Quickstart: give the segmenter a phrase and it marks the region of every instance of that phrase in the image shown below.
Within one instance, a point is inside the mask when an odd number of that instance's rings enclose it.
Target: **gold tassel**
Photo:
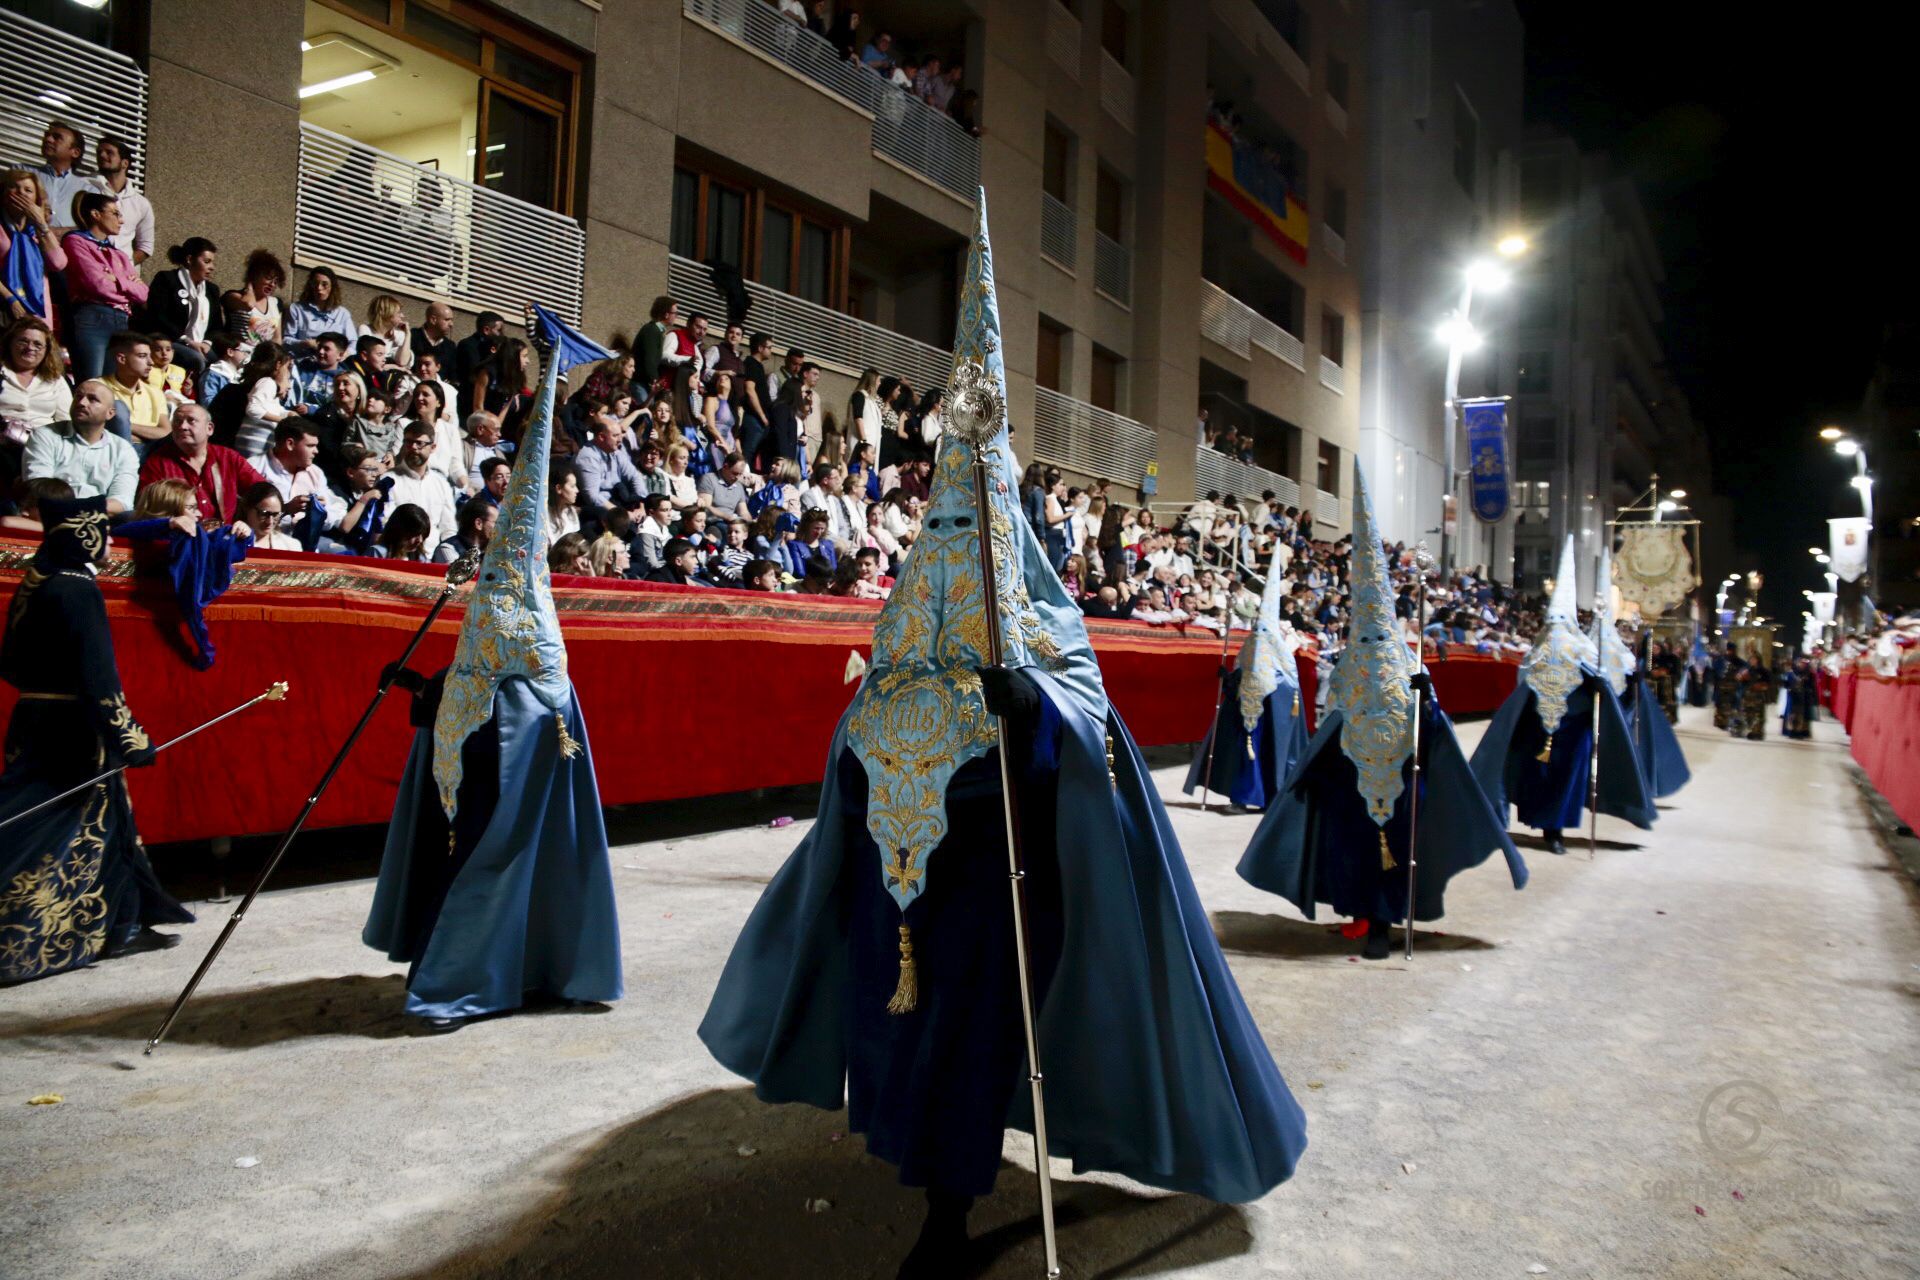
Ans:
[[[559,748],[562,758],[571,759],[578,757],[582,750],[580,743],[572,738],[561,714],[556,714],[555,720],[558,732]]]
[[[447,853],[450,858],[454,855],[456,846],[456,833],[450,829],[448,840]]]
[[[1379,833],[1379,844],[1383,871],[1392,871],[1398,864],[1391,853],[1385,833],[1383,828]]]
[[[1550,761],[1553,739],[1551,732],[1547,737],[1545,745],[1536,757],[1537,762],[1546,763]]]
[[[887,1013],[895,1015],[905,1014],[916,1010],[918,997],[917,971],[909,927],[903,924],[899,928],[899,943],[900,955],[899,978],[896,990],[887,1006]]]
[[[1296,691],[1293,696],[1292,707],[1292,715],[1296,718],[1300,715],[1301,709],[1300,695]]]
[[[1105,737],[1107,770],[1109,774],[1110,786],[1117,791],[1117,776],[1115,772],[1115,765],[1116,761],[1113,736],[1109,732]]]

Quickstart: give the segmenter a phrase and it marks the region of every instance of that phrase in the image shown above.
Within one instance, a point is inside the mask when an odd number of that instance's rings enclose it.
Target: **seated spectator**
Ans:
[[[581,527],[579,504],[581,489],[578,474],[571,465],[554,468],[549,478],[547,535],[550,549],[569,534],[578,533]]]
[[[672,530],[673,510],[670,498],[665,495],[651,495],[644,500],[644,517],[635,531],[632,541],[633,560],[643,574],[650,573],[665,563],[664,548],[673,536]]]
[[[759,514],[751,525],[747,539],[747,549],[753,557],[775,560],[784,567],[787,559],[782,548],[798,531],[798,518],[778,507],[768,507]]]
[[[472,552],[476,554],[483,553],[490,542],[498,522],[499,508],[492,503],[471,501],[461,507],[458,514],[455,535],[438,544],[431,556],[432,562],[450,564]]]
[[[289,308],[285,326],[285,343],[299,355],[308,355],[315,351],[321,338],[330,334],[339,337],[343,359],[346,351],[352,349],[360,334],[351,312],[343,303],[342,292],[338,278],[332,270],[324,266],[316,266],[311,270],[298,300]]]
[[[241,289],[222,297],[228,316],[223,327],[235,329],[243,334],[246,344],[241,357],[243,361],[251,357],[253,346],[262,341],[284,343],[284,318],[277,292],[285,286],[287,278],[285,267],[275,254],[264,248],[257,248],[247,257],[244,269],[245,283]]]
[[[147,324],[156,336],[172,339],[176,362],[197,385],[213,355],[209,339],[223,324],[218,291],[211,279],[218,249],[210,240],[196,236],[166,250],[172,268],[158,273],[150,283],[147,307]]]
[[[631,555],[628,543],[610,531],[603,533],[589,545],[589,559],[594,576],[605,578],[623,578],[628,575],[631,565]]]
[[[409,399],[409,416],[403,420],[405,426],[424,425],[433,432],[433,447],[427,465],[453,492],[464,495],[469,489],[468,470],[463,464],[464,445],[457,428],[446,412],[445,392],[438,380],[417,382],[413,387]]]
[[[708,505],[711,499],[698,491],[695,479],[688,471],[689,451],[685,444],[677,442],[668,447],[666,454],[666,472],[668,483],[668,496],[675,510],[681,512]]]
[[[378,539],[370,554],[376,558],[422,563],[430,561],[428,544],[432,539],[432,524],[427,514],[414,504],[402,503],[392,510]]]
[[[350,341],[340,333],[326,332],[311,341],[308,346],[312,353],[309,358],[299,361],[296,367],[295,381],[302,409],[307,412],[314,412],[326,405],[333,397],[334,383],[338,380]]]
[[[930,492],[931,476],[931,461],[924,457],[916,457],[907,461],[902,467],[898,487],[908,496],[923,504],[927,501]]]
[[[111,336],[107,345],[108,384],[116,401],[125,408],[125,416],[138,450],[167,437],[170,413],[164,397],[150,384],[151,350],[149,339],[145,335],[123,330]]]
[[[231,525],[235,522],[239,495],[266,478],[237,451],[211,443],[213,422],[205,406],[185,403],[173,412],[170,436],[149,452],[139,472],[142,484],[168,478],[186,480],[195,490],[200,521],[205,525]]]
[[[360,410],[349,424],[345,436],[346,443],[358,444],[380,452],[390,465],[397,456],[402,442],[402,429],[399,421],[390,417],[393,401],[385,390],[374,387],[367,387],[358,376],[349,374],[348,379],[363,388]]]
[[[0,339],[0,424],[6,444],[16,448],[24,445],[33,429],[70,419],[73,394],[66,381],[59,346],[46,322],[31,315],[15,320]]]
[[[252,486],[242,497],[238,513],[240,519],[251,530],[255,548],[297,552],[304,550],[299,541],[282,532],[280,528],[283,517],[283,501],[277,488],[271,482]]]
[[[361,329],[361,334],[380,337],[384,343],[384,356],[387,368],[395,374],[403,374],[412,368],[411,328],[400,299],[391,294],[381,293],[374,296],[369,302],[366,322]]]
[[[50,322],[53,317],[51,275],[65,272],[67,260],[43,183],[35,171],[15,168],[0,174],[0,283],[0,305],[5,305],[10,321],[33,315]]]
[[[399,384],[402,371],[388,364],[386,340],[379,335],[363,332],[354,344],[354,351],[343,364],[342,368],[358,377],[370,395],[377,390],[385,394],[391,406],[398,403]]]
[[[859,542],[859,550],[872,550],[878,558],[878,571],[884,575],[897,566],[903,554],[903,548],[897,537],[886,527],[884,504],[876,503],[866,507],[864,532]]]
[[[641,476],[620,444],[624,430],[599,401],[589,400],[588,404],[594,431],[589,445],[576,456],[574,463],[580,478],[583,508],[593,512],[616,508],[631,512],[639,509],[645,495]]]
[[[387,478],[391,483],[389,496],[391,503],[418,506],[428,521],[429,526],[422,557],[430,558],[440,542],[454,535],[456,528],[455,504],[452,491],[444,476],[432,470],[429,464],[435,444],[435,431],[431,421],[409,421],[402,431],[401,449]]]
[[[236,450],[249,459],[260,457],[270,446],[274,428],[292,412],[286,403],[297,395],[294,385],[294,361],[287,349],[276,342],[263,341],[257,344],[237,385],[245,389],[244,408],[234,438]]]
[[[827,510],[830,498],[840,492],[841,472],[837,464],[828,460],[815,461],[810,473],[810,483],[799,495],[801,510]]]
[[[473,501],[486,503],[497,507],[504,498],[511,473],[511,463],[504,457],[496,456],[488,459],[479,466],[482,487],[474,495]]]
[[[436,424],[436,449],[432,466],[446,476],[457,491],[465,495],[478,488],[478,479],[473,474],[474,460],[466,456],[468,442],[456,407],[457,401],[453,385],[440,376],[439,356],[432,350],[424,350],[415,355],[413,363],[414,393],[421,384],[429,384],[438,390],[440,409]]]
[[[818,559],[825,561],[829,577],[838,564],[839,557],[828,534],[829,521],[826,512],[816,509],[808,509],[801,518],[797,536],[782,548],[788,571],[798,577],[806,577],[808,562]]]
[[[74,199],[79,223],[60,242],[67,260],[65,275],[68,300],[68,327],[76,377],[98,378],[107,368],[108,345],[115,334],[127,331],[133,307],[146,304],[149,292],[130,257],[112,242],[123,226],[119,206],[113,198],[94,192],[83,192]]]
[[[174,408],[190,399],[186,371],[175,362],[175,345],[171,339],[157,335],[149,337],[150,353],[150,368],[147,381],[163,398],[169,415]]]
[[[797,594],[812,595],[826,595],[831,593],[837,569],[824,555],[813,555],[806,561],[804,574],[800,576],[794,588]]]
[[[707,569],[709,579],[717,584],[736,588],[743,585],[743,574],[752,557],[746,548],[749,526],[744,520],[726,521],[719,548],[709,559]]]
[[[268,483],[272,484],[282,500],[283,519],[289,523],[303,519],[309,507],[320,508],[317,528],[330,527],[329,499],[332,495],[323,471],[316,463],[319,443],[312,424],[302,417],[294,416],[283,420],[275,429],[272,448],[260,467]]]
[[[245,347],[245,340],[235,332],[221,330],[210,335],[207,341],[210,359],[196,386],[196,400],[204,406],[210,406],[223,389],[240,381],[243,360],[241,354]]]
[[[342,452],[343,482],[330,506],[337,509],[338,517],[329,523],[334,537],[347,554],[371,555],[385,524],[388,509],[387,488],[382,485],[385,469],[385,458],[362,445],[346,445]]]
[[[840,471],[840,492],[828,496],[826,506],[830,522],[829,533],[839,551],[844,555],[858,550],[866,534],[867,504],[858,478]]]
[[[504,438],[518,445],[526,420],[532,410],[533,394],[531,388],[531,349],[524,340],[504,337],[500,342],[492,360],[473,375],[473,405],[497,416],[501,421]]]
[[[863,67],[887,78],[891,77],[895,64],[892,48],[893,38],[890,32],[882,30],[875,33],[862,52],[860,62]]]
[[[781,588],[781,571],[779,565],[769,559],[752,559],[747,562],[742,573],[742,585],[749,590],[768,592],[778,592]]]
[[[708,586],[695,577],[699,566],[698,552],[687,539],[676,537],[667,541],[664,545],[661,565],[647,573],[644,580],[685,586]]]
[[[128,512],[135,502],[140,464],[132,444],[109,429],[115,413],[113,392],[103,380],[93,379],[81,383],[71,399],[70,420],[38,427],[28,436],[23,470],[27,480],[58,479],[70,487],[75,498],[106,496],[108,513]]]
[[[479,374],[491,364],[504,335],[505,321],[497,312],[483,311],[476,318],[474,332],[456,344],[456,360],[451,370],[460,394],[460,411],[470,413],[483,407],[475,395],[475,384]]]
[[[843,572],[850,562],[853,566],[853,580],[846,590],[838,593],[861,599],[885,600],[890,597],[891,587],[882,583],[878,551],[866,548],[853,557],[851,561],[842,560],[840,568]]]
[[[12,515],[0,514],[0,530],[9,533],[38,535],[44,532],[38,505],[42,499],[69,500],[76,496],[65,481],[55,478],[43,478],[27,482],[21,491],[17,513]]]
[[[846,479],[853,482],[852,488],[843,490],[865,502],[877,502],[881,496],[878,474],[873,471],[872,464],[873,451],[867,443],[863,441],[853,444],[846,468]]]
[[[896,487],[887,493],[881,504],[883,514],[882,523],[887,532],[900,544],[902,556],[919,533],[921,500],[910,495],[904,489]]]
[[[744,521],[752,518],[749,502],[752,491],[751,480],[743,456],[736,451],[725,455],[719,468],[700,478],[697,485],[698,492],[708,500],[708,508],[716,514],[734,520]]]
[[[551,573],[589,577],[594,576],[589,545],[580,532],[574,531],[566,534],[555,541],[548,555],[549,568]]]
[[[793,459],[783,457],[776,460],[769,472],[766,484],[752,494],[749,501],[750,510],[756,515],[770,508],[784,511],[797,517],[800,511],[799,466]]]
[[[469,480],[467,491],[474,494],[486,486],[485,471],[486,464],[493,459],[506,459],[507,451],[502,444],[500,426],[498,418],[481,410],[467,416],[463,457]]]
[[[195,501],[192,487],[184,481],[173,479],[160,479],[143,486],[140,490],[131,515],[136,521],[156,518],[188,522],[180,525],[182,532],[197,531],[200,526],[193,518]]]

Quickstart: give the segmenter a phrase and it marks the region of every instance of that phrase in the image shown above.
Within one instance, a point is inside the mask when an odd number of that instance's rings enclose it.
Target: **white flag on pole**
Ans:
[[[1867,552],[1870,524],[1866,517],[1830,518],[1830,570],[1843,581],[1852,582],[1858,580],[1867,570]]]

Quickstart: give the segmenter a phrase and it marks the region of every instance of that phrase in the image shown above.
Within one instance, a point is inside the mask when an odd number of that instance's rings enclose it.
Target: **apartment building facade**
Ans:
[[[1173,502],[1204,492],[1275,492],[1341,528],[1357,436],[1361,361],[1358,259],[1344,242],[1363,216],[1366,11],[1348,0],[880,0],[863,6],[862,43],[884,27],[902,50],[961,64],[959,90],[978,93],[978,136],[849,62],[764,0],[112,0],[97,10],[62,0],[24,0],[1,18],[0,77],[17,87],[0,106],[0,145],[29,158],[49,118],[132,135],[143,152],[136,176],[158,209],[161,243],[204,234],[223,248],[223,284],[253,246],[268,247],[298,268],[323,263],[346,277],[356,307],[377,291],[515,317],[536,298],[580,319],[589,334],[633,333],[661,292],[719,316],[735,279],[751,301],[746,322],[822,362],[834,409],[869,365],[925,388],[945,382],[957,279],[978,185],[989,197],[1018,451]],[[1196,419],[1200,404],[1254,439],[1253,467],[1199,447]]]

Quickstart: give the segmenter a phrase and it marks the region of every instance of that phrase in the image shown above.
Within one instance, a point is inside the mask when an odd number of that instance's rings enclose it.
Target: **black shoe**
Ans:
[[[1391,952],[1391,927],[1389,922],[1381,920],[1372,920],[1369,924],[1368,932],[1361,954],[1365,960],[1383,960],[1388,958]]]
[[[1225,813],[1236,816],[1244,815],[1252,811],[1248,807],[1237,803],[1229,803],[1225,808]]]
[[[427,1017],[421,1019],[422,1025],[427,1034],[446,1034],[456,1031],[465,1025],[468,1020],[463,1018],[451,1017]]]
[[[1567,851],[1563,841],[1561,830],[1542,830],[1542,836],[1547,845],[1549,852],[1558,855],[1564,855]]]
[[[920,1234],[897,1272],[897,1280],[959,1280],[971,1274],[973,1246],[967,1235],[966,1218],[973,1202],[972,1198],[929,1191],[927,1215]]]
[[[180,945],[181,935],[162,933],[149,927],[142,927],[139,932],[126,942],[109,950],[106,958],[118,958],[148,952],[162,951]]]

